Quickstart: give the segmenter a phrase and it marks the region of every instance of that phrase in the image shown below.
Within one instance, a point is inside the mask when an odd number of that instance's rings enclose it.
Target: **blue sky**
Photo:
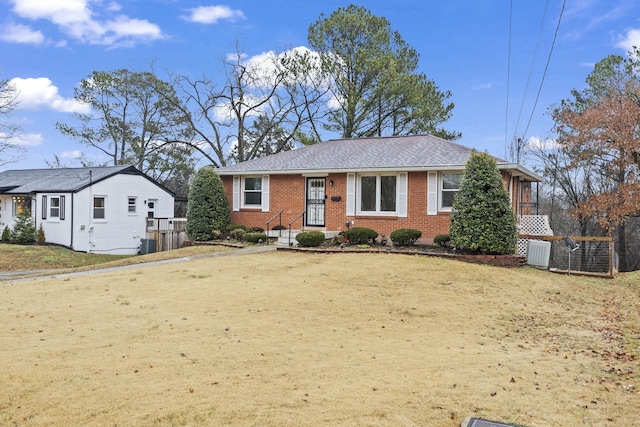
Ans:
[[[0,79],[10,79],[20,91],[20,104],[10,119],[22,126],[23,134],[20,142],[26,149],[25,160],[0,166],[0,170],[46,167],[56,154],[68,165],[76,165],[74,158],[83,150],[89,160],[101,161],[98,153],[56,132],[55,122],[73,123],[69,113],[87,108],[73,101],[73,88],[93,71],[109,71],[121,68],[147,72],[150,62],[179,74],[222,76],[221,61],[239,45],[249,58],[272,50],[278,53],[299,46],[305,46],[308,27],[321,15],[349,5],[350,1],[262,0],[239,0],[220,3],[203,0],[0,0]],[[610,54],[624,55],[634,45],[640,45],[640,3],[636,0],[566,0],[552,55],[535,110],[534,106],[563,6],[563,0],[396,0],[365,0],[354,3],[367,8],[375,15],[384,17],[420,55],[420,69],[443,90],[451,91],[455,108],[446,128],[463,133],[459,143],[505,157],[505,139],[510,141],[514,135],[543,140],[552,137],[548,107],[569,96],[572,88],[583,89],[585,78],[595,63]]]

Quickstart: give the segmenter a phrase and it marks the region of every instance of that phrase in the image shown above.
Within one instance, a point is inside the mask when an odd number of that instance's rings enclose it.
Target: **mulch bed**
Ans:
[[[511,255],[489,255],[457,254],[448,252],[441,250],[429,249],[421,247],[409,248],[373,247],[367,248],[347,247],[343,248],[335,247],[302,248],[298,247],[278,247],[278,250],[289,251],[295,251],[332,254],[335,253],[388,253],[419,256],[427,256],[438,257],[478,264],[482,264],[510,268],[519,268],[526,265],[526,258],[521,256]]]

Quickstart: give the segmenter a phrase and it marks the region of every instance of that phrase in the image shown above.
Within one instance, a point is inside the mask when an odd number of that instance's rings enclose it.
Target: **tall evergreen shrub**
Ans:
[[[450,234],[452,246],[471,252],[487,254],[511,254],[515,252],[517,239],[516,222],[509,196],[494,158],[487,154],[474,152],[466,165],[465,174],[452,208]]]
[[[187,206],[187,218],[186,231],[190,239],[197,241],[206,241],[213,239],[213,230],[226,231],[231,222],[230,215],[229,204],[225,194],[223,184],[219,175],[210,167],[204,167],[196,172],[194,177],[190,185]]]
[[[16,217],[11,234],[11,243],[18,244],[30,244],[36,242],[36,228],[29,209],[24,208]]]

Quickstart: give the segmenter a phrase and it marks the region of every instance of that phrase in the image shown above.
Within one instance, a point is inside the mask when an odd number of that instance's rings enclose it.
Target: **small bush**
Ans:
[[[18,244],[33,244],[36,240],[36,229],[29,209],[23,209],[22,212],[17,215],[11,234],[11,243]]]
[[[398,246],[408,246],[412,245],[422,236],[422,232],[418,230],[412,229],[402,228],[404,229],[398,229],[394,231],[389,235],[393,243]]]
[[[267,237],[266,234],[259,232],[249,232],[245,234],[244,233],[243,239],[244,241],[252,243],[262,243],[267,241]]]
[[[220,240],[222,236],[222,232],[220,230],[216,229],[215,228],[212,232],[212,239],[215,240]]]
[[[44,245],[46,240],[45,234],[42,224],[40,224],[36,234],[36,244],[40,245]]]
[[[264,228],[257,226],[250,226],[252,227],[247,227],[246,230],[249,233],[262,233],[264,232]]]
[[[298,242],[300,246],[305,247],[317,247],[321,245],[325,240],[325,236],[323,232],[317,231],[310,231],[308,232],[304,232],[297,234],[295,238]]]
[[[2,232],[0,239],[5,243],[9,243],[11,240],[11,231],[8,226],[5,226],[5,227]]]
[[[230,231],[229,236],[233,239],[240,241],[242,241],[246,233],[245,229],[241,228],[235,228]]]
[[[378,233],[370,228],[362,227],[353,227],[344,232],[350,244],[369,244],[378,237]]]
[[[246,233],[247,229],[247,226],[239,224],[231,224],[227,229],[227,230],[232,231],[237,229],[241,229],[245,231]]]
[[[434,244],[438,245],[444,248],[449,247],[451,238],[448,234],[439,234],[434,237]]]

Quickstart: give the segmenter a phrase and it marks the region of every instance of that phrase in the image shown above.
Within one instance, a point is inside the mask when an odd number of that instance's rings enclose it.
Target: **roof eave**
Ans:
[[[292,169],[264,170],[236,171],[217,171],[220,176],[238,176],[261,175],[299,175],[349,173],[384,172],[400,171],[405,172],[440,171],[464,170],[465,165],[440,165],[438,166],[421,166],[399,167],[388,167],[348,168],[332,169],[328,168],[324,169]]]
[[[545,178],[531,171],[519,164],[515,163],[499,163],[497,167],[501,170],[506,170],[512,173],[513,176],[518,176],[523,178],[527,181],[538,182],[543,182]]]

